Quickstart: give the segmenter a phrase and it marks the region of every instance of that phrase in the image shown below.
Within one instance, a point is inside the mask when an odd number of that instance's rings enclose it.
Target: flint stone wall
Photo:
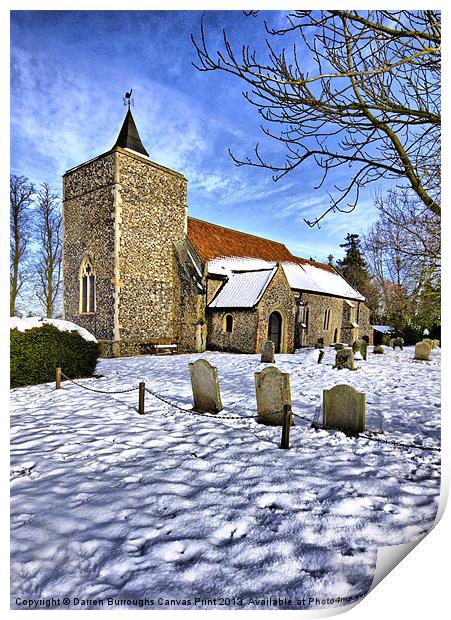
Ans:
[[[257,306],[258,314],[258,321],[256,347],[253,352],[259,352],[264,341],[268,340],[269,318],[273,311],[278,311],[282,318],[282,328],[283,334],[281,348],[281,353],[290,353],[294,352],[295,312],[296,305],[294,297],[284,271],[279,267],[268,286],[260,301]]]
[[[64,177],[64,237],[63,254],[64,300],[65,318],[85,327],[103,341],[103,351],[113,350],[116,355],[132,355],[142,353],[145,346],[151,343],[176,343],[184,327],[181,319],[182,291],[179,268],[174,244],[184,241],[186,233],[186,179],[181,175],[115,146],[113,150],[66,173]],[[82,259],[88,254],[96,274],[96,314],[79,314],[79,270]]]
[[[207,314],[207,348],[210,350],[227,351],[239,353],[256,353],[256,336],[258,319],[256,310],[222,310],[210,309]],[[226,332],[224,328],[224,319],[227,314],[231,314],[233,318],[233,325],[232,332]]]
[[[296,348],[303,346],[314,347],[319,338],[323,338],[325,348],[334,344],[335,330],[337,330],[337,343],[352,344],[355,340],[364,335],[369,336],[369,342],[372,343],[373,331],[369,319],[369,310],[363,302],[352,301],[354,308],[350,307],[343,298],[302,292],[301,297],[302,302],[308,306],[309,312],[308,328],[304,329],[299,326],[299,320],[296,321]],[[329,328],[324,330],[324,316],[326,308],[330,308]],[[358,323],[359,328],[352,328],[351,322]],[[356,320],[358,312],[358,321]]]
[[[63,249],[64,313],[65,319],[73,322],[90,331],[100,340],[112,340],[114,320],[114,217],[115,154],[110,152],[67,173],[63,178],[63,216],[64,226]],[[80,285],[79,276],[81,263],[86,256],[90,257],[96,273],[96,314],[80,314]]]
[[[179,276],[174,248],[174,244],[183,242],[186,232],[186,179],[178,173],[167,170],[142,158],[119,150],[117,154],[118,161],[121,203],[120,247],[120,264],[121,284],[119,310],[119,319],[121,340],[135,340],[168,343],[177,341],[179,328],[177,319],[179,303],[177,293]]]

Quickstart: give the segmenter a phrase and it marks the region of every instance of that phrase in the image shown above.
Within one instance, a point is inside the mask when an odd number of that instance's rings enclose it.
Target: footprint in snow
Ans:
[[[201,554],[201,552],[204,547],[199,543],[191,541],[185,541],[174,541],[157,545],[154,548],[154,554],[159,558],[167,562],[182,563],[189,562],[198,558]]]
[[[243,520],[236,522],[227,524],[215,530],[209,538],[211,543],[216,546],[222,546],[236,540],[243,538],[247,535],[247,531],[249,527],[249,523]]]

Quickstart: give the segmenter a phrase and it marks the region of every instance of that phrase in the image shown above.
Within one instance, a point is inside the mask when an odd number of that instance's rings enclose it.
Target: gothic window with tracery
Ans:
[[[80,272],[80,314],[95,313],[96,289],[96,276],[89,257],[85,257],[82,262]]]

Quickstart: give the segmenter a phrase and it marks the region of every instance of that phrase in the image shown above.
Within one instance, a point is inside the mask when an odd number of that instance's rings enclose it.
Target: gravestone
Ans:
[[[266,340],[268,341],[263,342],[261,349],[261,363],[275,363],[274,353],[275,355],[275,343],[270,340]]]
[[[334,429],[349,433],[356,434],[365,431],[365,393],[359,392],[351,386],[342,384],[334,387],[328,390],[323,390],[323,429]]]
[[[363,338],[359,338],[354,342],[352,346],[354,354],[355,353],[357,352],[361,353],[363,360],[367,360],[367,354],[368,344]]]
[[[375,347],[374,345],[373,352],[375,354],[384,354],[384,349],[382,345],[376,345]]]
[[[335,367],[337,370],[344,369],[354,370],[354,356],[352,348],[348,347],[350,348],[345,348],[336,352],[336,356]]]
[[[404,342],[403,338],[397,337],[398,338],[393,338],[391,341],[391,345],[394,351],[397,346],[399,347],[401,351],[403,350],[403,346]]]
[[[420,342],[415,345],[415,359],[418,360],[422,360],[427,361],[430,359],[431,349],[430,345],[426,342],[422,341],[424,342]]]
[[[203,412],[216,413],[222,410],[217,368],[212,366],[207,360],[199,359],[194,362],[189,364],[189,368],[193,393],[194,407],[194,411]]]
[[[272,366],[254,374],[255,380],[257,407],[258,416],[257,422],[268,425],[282,425],[283,421],[283,405],[289,405],[291,409],[291,400],[289,374],[283,373],[277,368]]]
[[[325,354],[325,352],[324,350],[320,350],[317,363],[320,364],[321,364],[322,361]]]

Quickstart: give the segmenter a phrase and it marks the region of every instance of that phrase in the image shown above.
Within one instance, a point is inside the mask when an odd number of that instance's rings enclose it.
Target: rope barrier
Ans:
[[[198,412],[194,410],[181,407],[173,402],[166,399],[160,395],[153,392],[153,391],[146,387],[144,390],[162,402],[174,408],[184,412],[196,415],[200,415],[206,417],[211,417],[215,419],[227,419],[234,420],[247,421],[247,419],[242,416],[234,416],[214,414],[206,412]]]
[[[411,443],[411,444],[385,439],[378,437],[373,436],[365,433],[362,433],[358,436],[364,438],[389,445],[391,445],[405,449],[418,449],[428,451],[432,451],[441,452],[441,448],[436,446],[427,447],[420,444]]]
[[[88,387],[79,383],[73,379],[72,379],[66,375],[61,371],[61,375],[66,379],[70,381],[76,385],[86,390],[98,393],[105,394],[118,394],[131,392],[139,389],[139,387],[138,386],[131,388],[123,390],[114,391],[110,391],[100,390]]]
[[[250,421],[247,417],[239,416],[214,414],[206,412],[198,412],[191,409],[186,409],[145,387],[145,391],[165,404],[173,408],[185,413],[207,417],[214,419],[239,421],[246,424]],[[436,446],[424,446],[420,444],[399,442],[374,436],[368,433],[360,433],[358,437],[401,448],[402,449],[418,449],[426,451],[432,451],[441,452],[441,448]],[[61,371],[62,376],[76,385],[84,389],[101,394],[118,394],[131,392],[139,389],[139,386],[123,390],[113,391],[99,390],[85,386],[70,378]],[[298,413],[292,412],[293,415],[312,424],[314,423],[316,416],[312,418],[308,418]]]

